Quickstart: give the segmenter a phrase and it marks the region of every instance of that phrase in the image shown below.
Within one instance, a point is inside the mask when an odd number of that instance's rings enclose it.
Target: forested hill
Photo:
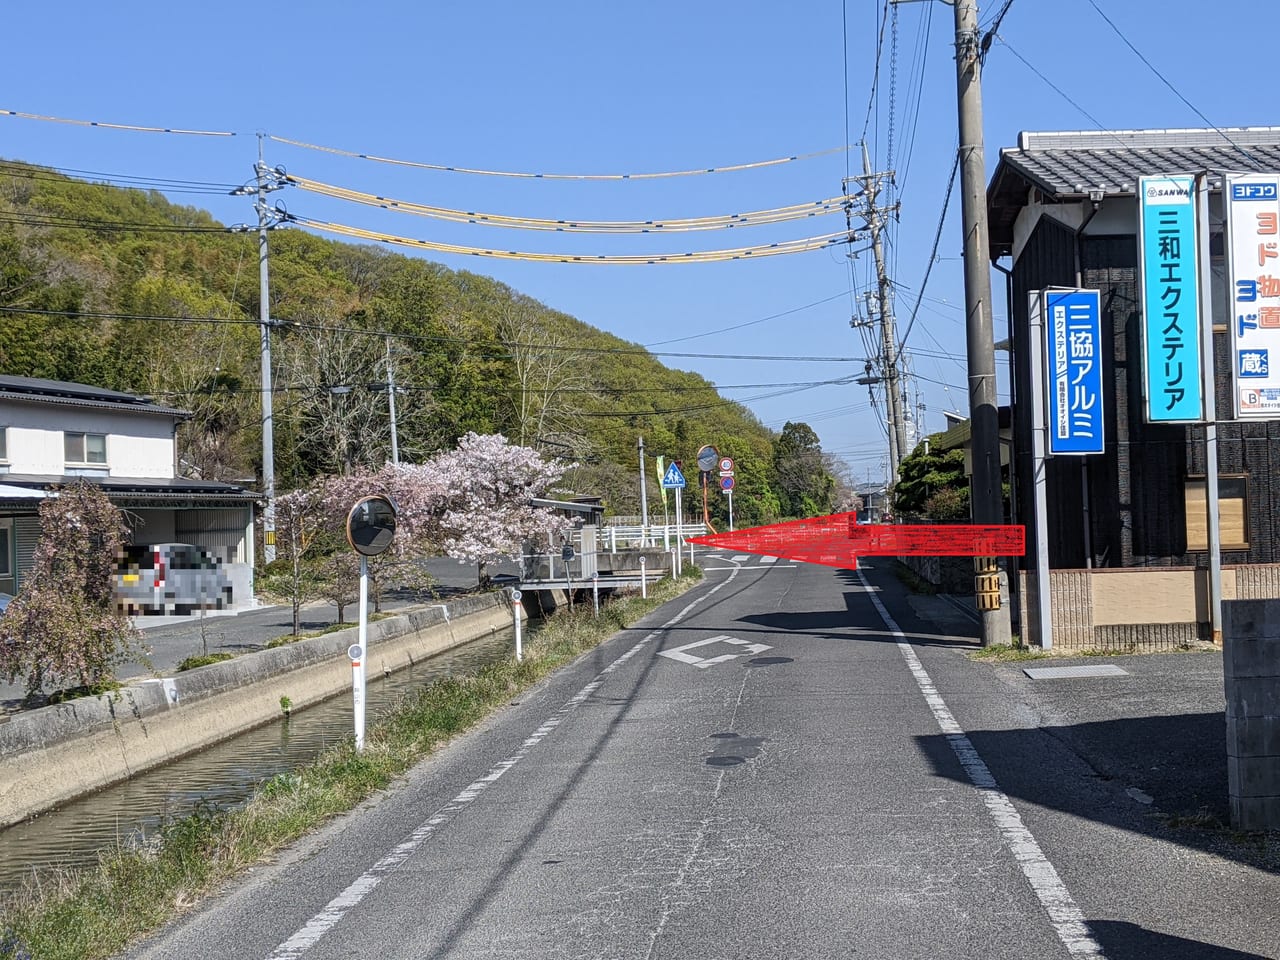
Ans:
[[[745,524],[792,512],[773,465],[776,437],[740,404],[726,402],[702,376],[668,369],[644,350],[526,297],[493,279],[370,247],[335,242],[287,228],[269,234],[277,486],[284,490],[315,475],[386,461],[390,447],[387,384],[388,355],[394,372],[400,458],[409,462],[451,445],[466,431],[493,432],[580,464],[565,480],[570,492],[603,494],[616,513],[638,512],[636,441],[643,434],[648,452],[692,460],[698,446],[710,442],[738,461],[739,514]],[[173,204],[157,193],[89,183],[17,162],[0,163],[0,373],[74,381],[147,394],[195,414],[179,431],[182,471],[211,479],[240,480],[259,475],[261,460],[258,236],[229,231],[201,209]]]

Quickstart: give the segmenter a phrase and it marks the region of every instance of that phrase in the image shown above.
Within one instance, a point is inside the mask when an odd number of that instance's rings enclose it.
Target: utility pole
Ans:
[[[963,250],[972,461],[971,500],[973,522],[980,524],[1004,523],[999,428],[991,298],[981,80],[981,50],[977,0],[954,0],[959,134],[959,156],[964,242]],[[998,567],[995,558],[977,558],[975,565],[977,599],[982,618],[982,641],[984,646],[1010,642],[1010,613],[1000,600]]]
[[[246,185],[231,191],[232,195],[256,195],[255,207],[258,217],[260,281],[260,324],[263,493],[266,503],[263,513],[263,563],[271,563],[276,557],[275,504],[273,423],[273,395],[270,332],[273,322],[270,317],[268,253],[267,232],[279,223],[274,213],[267,205],[266,194],[284,187],[280,174],[266,166],[263,156],[263,134],[258,133],[258,160],[255,166],[255,184],[251,187]]]
[[[388,383],[388,393],[392,462],[395,466],[400,464],[398,445],[397,422],[395,399],[396,388],[392,355],[391,337],[387,336],[386,341],[386,360]]]
[[[876,205],[882,179],[892,174],[872,174],[868,151],[865,142],[862,147],[864,175],[857,179],[862,185],[863,216],[870,234],[877,275],[877,293],[882,340],[882,358],[886,397],[886,410],[889,421],[889,434],[891,483],[896,482],[899,465],[908,452],[899,375],[892,286],[886,271],[881,234],[884,225],[883,214],[892,208],[881,208]]]

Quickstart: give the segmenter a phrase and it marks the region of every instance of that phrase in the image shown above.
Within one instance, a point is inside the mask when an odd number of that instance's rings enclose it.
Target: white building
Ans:
[[[82,384],[0,375],[0,592],[16,594],[30,571],[39,529],[38,506],[50,491],[74,478],[84,478],[100,486],[114,504],[126,512],[133,544],[189,543],[212,550],[226,563],[233,586],[233,606],[250,604],[253,594],[253,508],[260,496],[235,485],[176,476],[176,428],[190,414],[134,395]]]

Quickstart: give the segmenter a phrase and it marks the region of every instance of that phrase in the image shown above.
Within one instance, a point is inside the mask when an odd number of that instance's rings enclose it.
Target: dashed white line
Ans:
[[[493,765],[485,775],[474,781],[419,825],[415,830],[334,898],[320,911],[269,955],[268,960],[295,960],[318,942],[385,879],[410,857],[419,847],[518,763],[561,724],[572,712],[603,684],[608,675],[616,671],[662,633],[682,620],[698,605],[728,584],[735,574],[730,576],[683,607],[675,616],[647,635],[605,668],[536,729],[511,756]]]
[[[1101,947],[1092,937],[1082,913],[1052,864],[1045,855],[1007,796],[1000,789],[993,775],[952,714],[903,633],[871,588],[863,572],[859,570],[858,575],[862,585],[888,629],[898,640],[898,646],[935,719],[969,778],[980,793],[988,813],[1049,917],[1056,934],[1072,956],[1106,960]]]

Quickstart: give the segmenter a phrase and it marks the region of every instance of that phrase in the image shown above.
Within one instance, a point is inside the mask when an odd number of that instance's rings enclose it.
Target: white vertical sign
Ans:
[[[1224,191],[1228,238],[1227,255],[1230,298],[1231,353],[1234,412],[1237,419],[1280,419],[1280,174],[1251,174],[1227,177]],[[1276,353],[1277,367],[1273,371],[1270,364],[1272,351]]]

